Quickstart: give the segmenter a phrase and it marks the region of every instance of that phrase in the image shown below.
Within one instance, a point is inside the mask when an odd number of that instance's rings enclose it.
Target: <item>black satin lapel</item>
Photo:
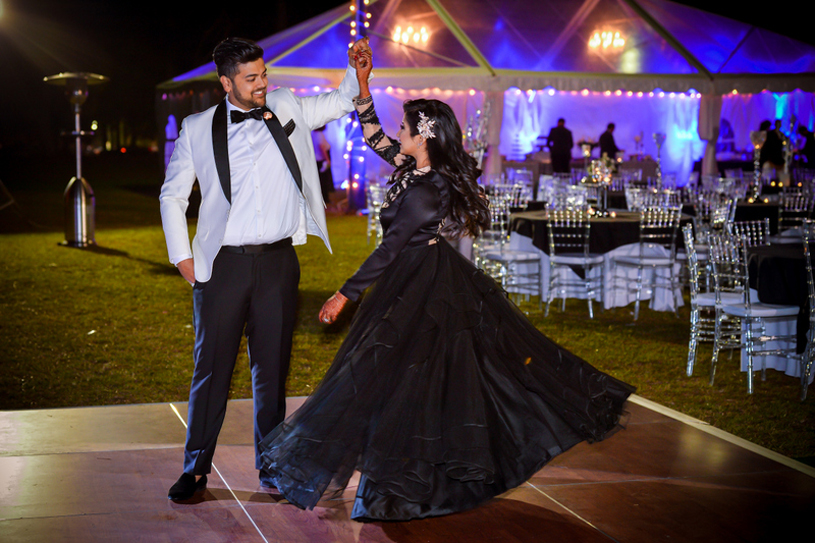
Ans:
[[[277,116],[273,113],[271,119],[265,119],[265,122],[272,136],[276,142],[285,160],[300,191],[303,190],[301,173],[297,161],[295,153]]]
[[[228,152],[226,102],[222,101],[217,107],[214,114],[212,124],[212,135],[214,158],[221,186],[227,200],[231,205],[231,183]]]

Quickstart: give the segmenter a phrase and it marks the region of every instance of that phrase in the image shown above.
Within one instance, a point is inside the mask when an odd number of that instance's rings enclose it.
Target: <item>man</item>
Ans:
[[[310,131],[353,110],[352,99],[359,94],[353,55],[368,44],[360,40],[349,51],[349,66],[338,89],[321,95],[299,98],[283,87],[267,94],[267,78],[262,49],[248,39],[228,38],[216,46],[213,56],[227,98],[216,106],[184,119],[159,198],[170,260],[193,287],[193,321],[195,329],[194,370],[190,391],[183,473],[167,494],[171,500],[186,500],[205,488],[217,439],[224,418],[232,373],[243,332],[247,335],[253,386],[256,469],[262,469],[257,445],[261,438],[285,418],[285,385],[289,364],[299,281],[299,264],[292,244],[305,244],[307,234],[318,235],[330,249],[318,175]],[[196,177],[200,185],[201,199],[196,235],[190,247],[185,214],[190,192]],[[271,486],[263,471],[259,473],[261,485]]]
[[[599,138],[600,155],[601,159],[605,155],[615,161],[617,152],[622,151],[616,145],[613,135],[615,128],[615,123],[609,123],[606,130]]]
[[[811,169],[815,168],[815,137],[812,131],[808,130],[806,126],[800,125],[797,132],[802,136],[804,142],[799,152],[802,156],[806,158],[806,162],[807,168]]]
[[[570,173],[571,150],[574,145],[572,132],[565,127],[565,119],[561,118],[557,122],[557,126],[552,128],[547,139],[547,145],[550,149],[553,172],[558,173]]]
[[[766,131],[766,139],[760,151],[760,163],[762,166],[763,173],[768,179],[775,176],[777,171],[782,171],[784,166],[784,141],[780,129],[780,122],[776,120],[775,128],[767,119],[760,124],[759,131]]]
[[[325,126],[312,130],[312,139],[321,185],[323,199],[327,205],[330,201],[331,193],[335,192],[331,167],[330,145],[325,135]]]

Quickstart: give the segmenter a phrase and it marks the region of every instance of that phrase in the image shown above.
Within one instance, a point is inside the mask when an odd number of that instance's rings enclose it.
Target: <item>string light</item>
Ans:
[[[349,48],[353,46],[353,43],[362,37],[367,36],[365,31],[370,25],[369,21],[371,14],[368,10],[369,0],[351,0],[349,8],[352,19],[350,23],[350,34],[351,40],[349,43]]]
[[[393,41],[407,44],[414,43],[412,44],[426,43],[429,39],[430,33],[427,28],[423,26],[416,30],[411,24],[403,30],[401,25],[397,25],[394,30],[392,37]]]
[[[588,44],[591,49],[618,50],[625,46],[625,40],[619,31],[597,31],[590,37]]]

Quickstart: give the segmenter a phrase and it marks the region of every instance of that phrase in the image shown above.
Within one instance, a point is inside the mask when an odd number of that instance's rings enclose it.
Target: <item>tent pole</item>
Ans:
[[[488,152],[486,164],[482,167],[485,175],[494,174],[499,174],[503,171],[502,160],[499,148],[504,111],[504,91],[489,91],[485,93],[485,102],[489,102],[489,106],[490,116],[488,120],[487,139],[489,154]]]
[[[698,119],[698,134],[700,138],[706,142],[706,146],[702,161],[700,176],[710,175],[714,175],[718,176],[718,168],[716,160],[716,146],[720,130],[720,122],[723,100],[722,96],[717,94],[706,94],[702,95],[699,106]]]
[[[478,64],[483,68],[489,71],[490,76],[497,75],[494,70],[480,51],[441,4],[436,0],[426,0],[430,7],[434,10],[457,39]]]

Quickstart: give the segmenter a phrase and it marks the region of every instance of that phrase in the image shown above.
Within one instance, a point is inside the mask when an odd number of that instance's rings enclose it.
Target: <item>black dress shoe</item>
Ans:
[[[196,476],[188,473],[183,473],[175,484],[170,489],[168,495],[169,500],[178,501],[188,500],[194,496],[197,492],[202,491],[206,488],[207,480],[207,476],[204,475],[196,482]]]

